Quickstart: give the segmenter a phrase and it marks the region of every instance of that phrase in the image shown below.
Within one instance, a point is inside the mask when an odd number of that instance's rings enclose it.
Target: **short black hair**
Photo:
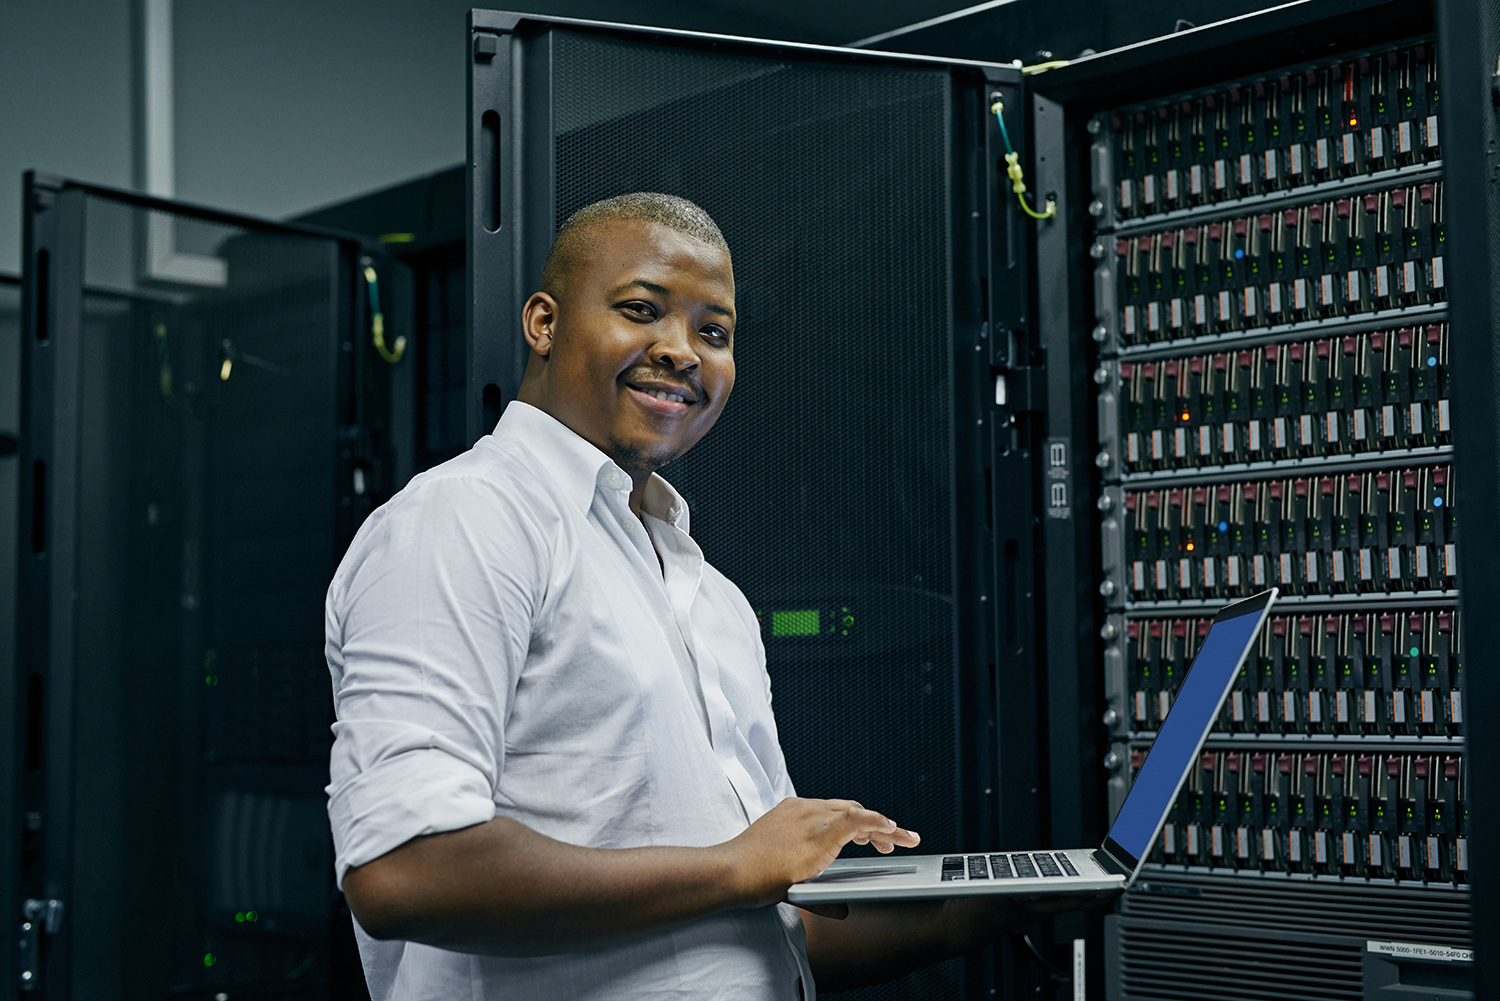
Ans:
[[[653,192],[633,192],[595,202],[573,213],[561,227],[552,245],[542,276],[541,290],[557,298],[561,295],[568,280],[591,249],[593,234],[600,224],[618,221],[646,221],[660,224],[729,253],[729,248],[719,228],[705,210],[690,200],[676,196]]]

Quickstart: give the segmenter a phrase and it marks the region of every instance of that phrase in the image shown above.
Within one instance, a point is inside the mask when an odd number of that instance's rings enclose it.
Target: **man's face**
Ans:
[[[644,476],[687,452],[715,424],[733,385],[734,279],[727,253],[660,224],[636,221],[603,223],[592,235],[593,248],[567,280],[559,303],[540,292],[527,303],[525,322],[534,353],[545,357],[534,392],[523,392],[522,398],[544,409],[606,453],[627,472]]]

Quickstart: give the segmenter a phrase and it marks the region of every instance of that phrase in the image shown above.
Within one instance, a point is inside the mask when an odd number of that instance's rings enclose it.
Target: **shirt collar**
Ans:
[[[505,408],[491,436],[498,442],[517,441],[541,457],[558,485],[586,516],[598,491],[617,491],[628,495],[631,479],[606,454],[547,412],[518,400],[513,400]],[[652,474],[643,497],[642,511],[689,534],[688,506],[679,493],[659,474]]]

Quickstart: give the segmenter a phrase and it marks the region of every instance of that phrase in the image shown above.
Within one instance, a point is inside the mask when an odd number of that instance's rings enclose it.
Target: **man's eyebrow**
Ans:
[[[635,279],[621,284],[611,291],[611,295],[618,295],[632,288],[638,288],[665,297],[670,297],[673,293],[668,287],[643,279]],[[732,308],[713,302],[709,302],[704,304],[706,309],[733,319],[736,315]]]

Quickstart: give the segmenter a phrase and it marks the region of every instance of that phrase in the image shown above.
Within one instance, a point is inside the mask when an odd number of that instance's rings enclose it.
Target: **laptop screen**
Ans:
[[[1215,622],[1204,640],[1110,830],[1108,838],[1138,861],[1145,855],[1221,703],[1264,614],[1264,605],[1242,614]]]

